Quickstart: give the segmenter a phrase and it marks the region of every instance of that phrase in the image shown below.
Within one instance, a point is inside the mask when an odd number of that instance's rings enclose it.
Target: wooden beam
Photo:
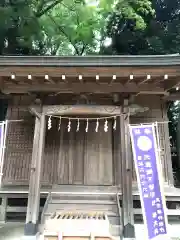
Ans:
[[[66,80],[66,75],[63,74],[61,77],[62,81],[66,83],[68,83],[67,78]]]
[[[180,80],[176,78],[176,80],[172,80],[168,81],[166,80],[164,83],[164,88],[167,92],[168,91],[172,89],[177,89],[175,88],[180,87]]]
[[[38,155],[39,141],[40,123],[40,119],[38,118],[36,118],[35,123],[34,137],[33,144],[32,159],[31,163],[30,176],[29,188],[28,201],[27,211],[26,218],[26,223],[32,222],[32,218],[33,210],[34,200],[36,184],[37,174],[37,167],[36,169]]]
[[[42,171],[43,158],[44,154],[45,136],[46,123],[45,116],[46,115],[42,114],[40,119],[40,123],[39,138],[38,151],[36,165],[36,177],[35,190],[34,201],[34,205],[32,215],[32,223],[38,223],[39,214],[40,200],[41,179]]]
[[[40,108],[39,106],[34,107],[33,106],[29,107],[29,109],[30,113],[40,119],[41,115]]]
[[[145,79],[137,83],[140,84],[138,85],[146,83],[151,80],[151,75],[147,75]]]
[[[128,238],[135,238],[134,222],[133,209],[133,202],[132,181],[132,169],[131,148],[130,140],[129,127],[129,114],[128,101],[124,101],[124,112],[128,115],[124,115],[120,116],[120,125],[121,153],[121,171],[122,180],[121,178],[122,188],[122,206],[123,226],[123,233],[124,239]]]
[[[117,80],[117,76],[115,75],[113,75],[111,81],[110,79],[110,83],[108,84],[112,84]]]
[[[66,75],[66,77],[78,77],[78,75],[82,75],[84,77],[94,77],[94,79],[97,74],[101,77],[111,77],[111,79],[114,74],[118,77],[128,77],[128,79],[130,75],[134,75],[136,78],[140,76],[143,77],[150,75],[153,77],[160,76],[164,76],[164,74],[167,74],[171,79],[171,76],[176,76],[180,75],[179,67],[177,66],[167,66],[166,68],[161,66],[162,67],[156,66],[135,66],[127,67],[129,66],[119,67],[108,66],[104,67],[99,66],[89,67],[77,67],[71,66],[67,67],[59,66],[61,67],[53,66],[47,66],[45,67],[41,66],[35,67],[37,66],[18,66],[14,67],[12,66],[8,66],[4,67],[0,66],[0,76],[10,76],[12,72],[17,76],[15,77],[22,76],[27,76],[30,74],[35,77],[40,77],[40,76],[44,78],[44,74],[46,74],[52,77],[59,77],[63,75]]]
[[[79,75],[78,78],[81,83],[83,83],[83,76],[81,75]]]
[[[45,75],[45,80],[50,83],[53,84],[55,84],[55,81],[51,79],[52,78],[48,76],[50,75]]]
[[[107,116],[112,115],[119,115],[121,111],[121,107],[112,105],[104,105],[106,106],[98,105],[92,105],[94,106],[88,105],[52,105],[48,106],[43,106],[42,112],[46,115],[86,115],[103,115]]]
[[[21,85],[6,85],[0,90],[4,93],[17,93],[22,94],[20,93],[35,92],[49,92],[70,93],[115,93],[119,92],[124,93],[129,93],[148,92],[156,94],[160,94],[164,95],[166,92],[163,87],[159,87],[153,84],[142,84],[138,86],[137,84],[133,83],[126,84],[124,85],[120,83],[115,83],[111,85],[110,85],[106,83],[102,84],[92,83],[84,83],[86,84],[78,83],[58,83],[60,84],[55,84],[51,85],[47,84],[43,84]]]
[[[166,73],[162,78],[162,75],[159,79],[159,76],[156,80],[155,78],[155,84],[157,85],[163,83],[161,82],[165,82],[165,84],[166,84],[168,80],[171,82],[175,79],[173,78],[178,78],[176,77],[171,78],[173,77],[171,77],[170,81],[169,78],[169,77]]]
[[[169,96],[169,92],[165,91],[164,91],[163,95],[162,92],[157,92],[159,91],[154,92],[148,91],[142,91],[138,93],[133,96],[144,95],[160,95]]]
[[[28,203],[26,220],[25,231],[25,236],[36,236],[38,229],[39,212],[40,202],[41,177],[42,169],[42,165],[44,149],[45,137],[45,115],[42,114],[40,118],[41,119],[36,118],[35,127],[32,158],[31,167],[30,182],[29,186]]]
[[[23,83],[26,84],[30,85],[34,82],[36,81],[36,76],[32,76],[29,72],[28,75],[24,77]],[[18,82],[21,83],[21,81]],[[18,79],[18,78],[17,77],[17,79]]]
[[[168,95],[163,97],[163,100],[168,101],[175,101],[180,100],[180,92],[176,92],[178,93],[172,93]]]
[[[88,105],[65,105],[67,106],[61,105],[51,105],[49,106],[43,106],[43,108],[42,110],[45,115],[72,115],[76,116],[79,115],[99,115],[106,116],[119,115],[121,112],[122,111],[120,106],[110,105],[92,105],[94,106]],[[142,111],[146,111],[149,109],[147,107],[143,107],[137,106],[139,107],[129,105],[129,113],[132,115],[139,111],[144,112]]]

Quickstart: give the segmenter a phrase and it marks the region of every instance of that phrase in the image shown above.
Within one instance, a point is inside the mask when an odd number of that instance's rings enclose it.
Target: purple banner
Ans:
[[[156,140],[155,130],[155,126],[152,124],[150,125],[130,126],[130,132],[133,152],[133,156],[136,170],[137,178],[140,194],[144,223],[147,230],[148,239],[152,239],[160,235],[165,237],[167,234],[167,218],[164,211],[165,207],[165,202],[164,197],[162,194],[162,188],[160,182],[162,176],[158,173],[160,173],[159,161],[159,157]]]

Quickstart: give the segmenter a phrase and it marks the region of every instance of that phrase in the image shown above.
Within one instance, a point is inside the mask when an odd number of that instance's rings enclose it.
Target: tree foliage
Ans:
[[[134,22],[135,24],[134,28],[137,30],[146,29],[146,22],[143,17],[153,15],[153,10],[149,0],[121,0],[117,1],[113,0],[34,0],[2,0],[0,4],[0,32],[1,36],[0,45],[0,54],[36,54],[64,55],[71,54],[75,55],[94,54],[98,54],[103,45],[104,41],[107,37],[107,27],[115,14],[120,14],[131,26],[130,21]],[[123,21],[121,24],[124,25]]]
[[[51,11],[50,11],[42,17],[40,22],[43,29],[44,36],[44,40],[47,45],[47,53],[50,49],[50,54],[60,55],[71,54],[78,55],[82,55],[96,51],[98,44],[98,38],[97,33],[100,28],[101,20],[98,14],[98,11],[95,6],[88,5],[83,2],[75,2],[71,0],[67,0],[59,4]]]
[[[128,18],[121,13],[112,14],[107,29],[107,33],[110,38],[112,38],[112,45],[113,53],[120,54],[162,54],[175,53],[179,52],[180,44],[180,0],[169,1],[171,0],[152,0],[152,4],[149,5],[149,2],[143,1],[143,5],[140,1],[132,1],[133,9],[135,9],[138,14],[138,16],[142,16],[143,22],[139,25],[136,24],[136,18],[132,17]],[[136,6],[134,8],[134,2],[136,2]],[[107,49],[104,51],[108,53]]]
[[[1,0],[0,5],[0,54],[34,54],[67,55],[71,54],[75,55],[96,54],[160,54],[175,53],[179,52],[180,44],[180,0],[169,0],[27,0]],[[110,44],[104,44],[108,38]]]

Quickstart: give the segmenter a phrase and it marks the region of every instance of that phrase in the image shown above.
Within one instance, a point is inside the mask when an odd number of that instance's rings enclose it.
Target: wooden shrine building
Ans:
[[[179,222],[180,212],[177,208],[180,201],[180,191],[174,187],[167,113],[168,101],[180,99],[179,87],[180,83],[180,56],[174,55],[166,56],[101,56],[79,57],[26,57],[18,56],[0,57],[0,84],[1,98],[8,100],[8,106],[6,114],[7,126],[7,131],[4,160],[1,193],[0,219],[3,225],[13,221],[25,221],[26,215],[25,235],[35,235],[47,217],[55,211],[78,210],[84,209],[89,212],[94,211],[104,212],[108,217],[112,226],[112,235],[118,237],[131,238],[135,237],[134,227],[137,222],[142,222],[141,209],[131,151],[128,125],[133,124],[158,122],[159,138],[161,149],[161,161],[168,212],[169,222]],[[78,118],[81,122],[78,128]],[[44,204],[42,199],[47,199]],[[99,124],[97,130],[97,119]]]

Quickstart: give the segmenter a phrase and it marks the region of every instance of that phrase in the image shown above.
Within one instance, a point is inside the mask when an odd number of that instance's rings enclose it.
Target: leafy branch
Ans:
[[[78,49],[71,38],[66,32],[64,28],[58,24],[52,16],[48,14],[48,16],[50,19],[61,33],[62,33],[71,44],[74,48],[77,55],[81,55]]]
[[[35,17],[39,18],[50,11],[51,10],[60,3],[64,2],[62,1],[64,0],[57,0],[55,1],[43,9],[43,4],[41,5],[41,9],[40,9],[36,12],[35,13]]]

